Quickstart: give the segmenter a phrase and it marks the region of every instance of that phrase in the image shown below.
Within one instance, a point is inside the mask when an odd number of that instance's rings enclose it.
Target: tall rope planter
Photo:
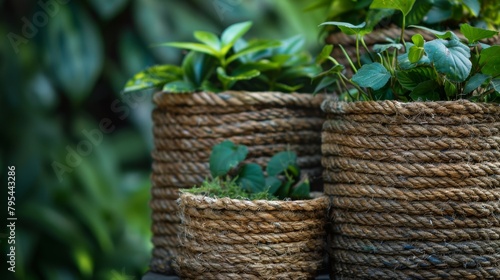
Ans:
[[[331,197],[332,207],[329,217],[332,224],[329,235],[329,249],[333,279],[500,279],[500,107],[496,104],[480,104],[462,100],[458,101],[402,103],[394,101],[369,101],[346,103],[327,100],[321,105],[327,116],[322,135],[322,163],[324,167],[325,193]]]
[[[276,92],[238,92],[230,91],[217,94],[206,92],[188,94],[172,94],[161,92],[154,95],[154,101],[157,106],[153,113],[155,149],[152,153],[153,160],[152,185],[152,198],[150,205],[152,209],[153,257],[150,266],[151,270],[167,274],[173,273],[171,263],[178,250],[177,237],[180,223],[177,201],[179,188],[189,188],[200,183],[209,176],[208,160],[212,146],[224,140],[230,140],[237,144],[243,144],[249,147],[249,159],[263,166],[275,152],[291,149],[298,154],[298,163],[303,171],[316,178],[321,177],[321,129],[324,118],[320,108],[323,97],[318,95],[292,93],[288,94]]]
[[[183,279],[212,279],[216,280],[233,279],[312,279],[323,264],[323,254],[325,239],[325,226],[328,198],[324,196],[309,200],[287,201],[276,201],[258,200],[252,201],[224,198],[214,198],[184,193],[179,198],[181,222],[180,233],[181,247],[173,267]]]

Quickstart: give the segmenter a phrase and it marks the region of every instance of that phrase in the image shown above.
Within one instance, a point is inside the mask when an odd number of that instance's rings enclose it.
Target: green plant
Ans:
[[[429,27],[438,29],[458,27],[459,23],[472,23],[473,26],[494,29],[500,27],[500,15],[498,11],[500,4],[497,0],[467,0],[463,1],[451,0],[420,0],[418,1],[384,1],[384,5],[388,5],[391,3],[405,3],[416,2],[411,5],[415,6],[407,16],[407,23],[412,25],[419,24]],[[349,22],[355,25],[365,22],[372,16],[373,10],[369,8],[373,3],[381,1],[365,0],[317,0],[307,6],[306,10],[311,10],[321,8],[327,10],[327,21]],[[385,19],[394,24],[401,24],[401,14],[390,12],[384,14],[381,19]]]
[[[153,88],[160,88],[164,91],[174,93],[180,93],[200,91],[207,91],[218,92],[230,89],[252,91],[276,91],[291,92],[300,90],[306,92],[316,92],[325,87],[330,85],[334,82],[328,79],[312,83],[311,78],[321,72],[321,67],[313,61],[311,55],[303,51],[304,39],[300,36],[295,36],[281,41],[257,39],[246,41],[242,37],[252,26],[252,22],[242,22],[230,26],[222,32],[220,38],[213,33],[202,31],[194,31],[194,37],[200,42],[171,42],[160,45],[190,50],[184,58],[181,66],[171,65],[160,65],[149,68],[135,75],[125,86],[124,92],[128,92]]]
[[[478,41],[498,35],[498,32],[474,27],[468,24],[461,24],[460,29],[467,42],[462,42],[456,34],[450,31],[442,32],[419,26],[413,27],[432,32],[437,38],[426,42],[421,34],[412,35],[412,43],[403,41],[404,25],[399,40],[388,44],[374,46],[374,51],[371,55],[371,61],[362,65],[360,59],[356,65],[347,57],[354,73],[351,79],[347,78],[342,72],[343,66],[339,65],[335,59],[329,56],[333,46],[326,46],[321,55],[320,62],[331,61],[335,66],[317,76],[338,75],[340,82],[340,90],[343,94],[342,99],[349,100],[394,100],[407,101],[448,100],[467,99],[475,101],[496,102],[500,100],[500,70],[498,66],[500,62],[500,45],[491,46]],[[366,48],[362,37],[371,32],[364,22],[358,25],[342,22],[326,22],[321,25],[334,25],[339,27],[342,31],[356,34],[357,41]],[[415,1],[392,1],[374,0],[371,8],[397,9],[403,13],[403,23]],[[357,53],[359,58],[359,47]]]
[[[221,197],[227,197],[241,199],[265,199],[269,200],[278,199],[309,199],[310,185],[307,176],[301,176],[301,172],[299,167],[296,162],[297,158],[296,153],[289,151],[279,152],[270,159],[266,168],[266,176],[261,167],[255,163],[243,163],[248,153],[248,148],[243,145],[236,145],[230,141],[225,141],[213,147],[210,157],[210,171],[213,179],[208,179],[199,187],[193,188],[187,191],[194,193],[199,193]]]

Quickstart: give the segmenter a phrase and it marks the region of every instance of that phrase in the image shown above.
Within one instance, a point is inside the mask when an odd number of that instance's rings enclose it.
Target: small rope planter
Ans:
[[[331,198],[332,206],[329,216],[330,223],[328,248],[333,279],[500,279],[500,106],[496,104],[475,103],[463,100],[455,101],[402,103],[395,101],[367,101],[346,103],[327,100],[321,106],[327,114],[327,120],[323,126],[322,145],[325,191]]]
[[[216,280],[235,279],[313,279],[323,263],[323,253],[325,242],[325,224],[328,205],[328,198],[324,196],[309,200],[287,201],[275,201],[257,200],[253,201],[224,198],[214,198],[182,192],[179,201],[181,222],[179,235],[181,246],[173,266],[178,274],[184,279],[212,279]]]
[[[151,270],[165,274],[173,274],[171,263],[178,250],[177,238],[179,225],[177,198],[179,189],[192,187],[199,184],[210,175],[208,161],[211,148],[224,140],[230,140],[237,144],[249,145],[249,160],[264,166],[271,156],[280,151],[289,149],[297,153],[299,167],[313,179],[320,178],[322,173],[321,160],[321,128],[324,121],[324,116],[320,109],[320,105],[324,98],[320,95],[271,92],[241,92],[230,91],[216,94],[208,92],[202,92],[190,94],[173,94],[162,92],[156,93],[153,98],[157,106],[153,112],[155,150],[152,152],[153,162],[151,201],[153,242],[154,247],[153,256],[150,266]]]

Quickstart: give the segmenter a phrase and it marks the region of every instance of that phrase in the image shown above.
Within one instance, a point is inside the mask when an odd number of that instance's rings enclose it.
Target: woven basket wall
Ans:
[[[320,109],[320,105],[324,98],[320,95],[314,96],[310,94],[287,94],[276,92],[227,92],[216,94],[205,92],[177,95],[159,92],[153,96],[157,107],[153,113],[155,150],[153,151],[152,198],[150,205],[152,209],[153,257],[150,266],[151,270],[167,274],[172,274],[171,262],[177,251],[178,244],[177,239],[179,223],[177,200],[179,188],[188,188],[200,183],[209,176],[208,161],[212,146],[228,139],[238,144],[248,145],[250,160],[264,165],[274,153],[290,148],[297,153],[299,165],[314,179],[321,177],[321,128],[324,121],[324,116]]]
[[[323,251],[325,247],[325,224],[328,205],[328,198],[324,196],[309,200],[289,201],[273,201],[259,200],[251,201],[223,198],[217,199],[185,193],[179,199],[182,225],[180,230],[181,247],[174,263],[175,270],[184,279],[212,279],[216,280],[233,279],[251,280],[270,279],[312,279],[323,264]]]
[[[330,213],[329,253],[331,258],[332,279],[500,279],[500,106],[496,104],[479,104],[466,101],[401,103],[394,101],[373,101],[344,103],[327,100],[322,104],[322,108],[327,114],[327,120],[324,125],[322,139],[325,191],[332,199],[332,209]]]

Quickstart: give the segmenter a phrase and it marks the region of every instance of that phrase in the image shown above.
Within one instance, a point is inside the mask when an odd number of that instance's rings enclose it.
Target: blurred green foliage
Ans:
[[[304,34],[310,51],[321,49],[316,26],[322,21],[321,11],[305,14],[297,1],[192,0],[186,1],[164,0],[73,0],[0,0],[0,117],[2,121],[0,159],[1,181],[3,185],[1,219],[6,222],[7,166],[15,165],[16,172],[16,274],[8,272],[5,265],[7,250],[6,228],[0,231],[2,269],[0,279],[139,279],[147,269],[151,247],[149,197],[150,151],[153,147],[150,116],[152,107],[150,96],[136,96],[126,100],[120,93],[125,81],[135,73],[157,63],[178,63],[182,58],[181,51],[170,48],[149,46],[163,42],[191,40],[193,30],[206,30],[218,33],[230,24],[250,19],[256,23],[249,36],[283,39],[298,34]],[[109,130],[99,128],[104,122]]]

